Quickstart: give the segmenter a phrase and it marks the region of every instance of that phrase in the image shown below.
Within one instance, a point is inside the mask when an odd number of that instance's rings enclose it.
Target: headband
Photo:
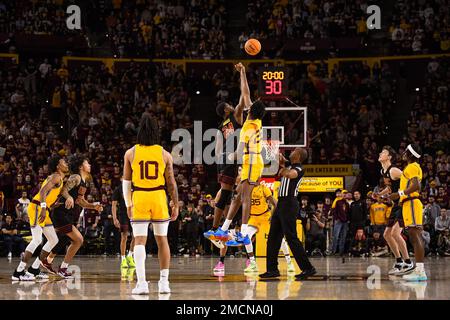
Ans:
[[[414,150],[411,145],[410,143],[407,147],[407,151],[408,149],[411,153],[413,155],[417,158],[419,158],[422,156]]]

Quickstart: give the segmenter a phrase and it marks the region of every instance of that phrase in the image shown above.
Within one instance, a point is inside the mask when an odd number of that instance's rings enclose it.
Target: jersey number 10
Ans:
[[[158,162],[154,161],[141,161],[139,162],[140,170],[140,177],[143,181],[145,179],[150,180],[157,179],[158,177]],[[154,166],[154,175],[150,175],[150,166]]]

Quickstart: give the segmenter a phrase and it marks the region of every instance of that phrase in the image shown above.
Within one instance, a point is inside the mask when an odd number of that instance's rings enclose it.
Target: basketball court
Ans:
[[[23,300],[126,300],[130,299],[147,300],[260,300],[272,299],[309,300],[379,300],[402,300],[431,299],[446,300],[450,299],[450,267],[446,258],[427,258],[426,268],[429,278],[428,282],[406,284],[397,278],[390,279],[386,274],[392,263],[391,259],[381,258],[347,258],[344,263],[341,258],[334,257],[322,258],[311,258],[319,274],[306,281],[300,282],[295,280],[294,276],[287,277],[284,259],[279,259],[281,278],[270,280],[259,280],[257,274],[247,276],[243,274],[244,258],[226,258],[226,276],[214,276],[212,270],[217,259],[209,257],[172,258],[170,278],[172,294],[160,296],[157,292],[157,282],[159,278],[159,265],[156,257],[148,257],[146,263],[150,292],[150,296],[133,296],[130,291],[135,287],[136,276],[133,268],[122,274],[119,265],[119,258],[78,256],[72,261],[79,275],[73,280],[62,280],[58,277],[52,277],[46,282],[11,282],[11,271],[18,261],[2,259],[0,263],[0,299]],[[265,271],[265,258],[258,258],[257,263],[261,273]]]

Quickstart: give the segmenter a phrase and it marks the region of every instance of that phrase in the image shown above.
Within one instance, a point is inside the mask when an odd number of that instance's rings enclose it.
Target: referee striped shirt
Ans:
[[[298,189],[299,187],[304,174],[304,172],[302,169],[300,164],[292,164],[289,168],[289,169],[293,169],[297,171],[298,175],[296,179],[290,179],[286,177],[282,177],[280,182],[280,186],[278,192],[278,198],[287,197],[297,197],[298,193]]]

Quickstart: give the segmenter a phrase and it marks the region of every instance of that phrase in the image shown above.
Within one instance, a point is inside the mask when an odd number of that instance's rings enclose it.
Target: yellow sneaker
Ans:
[[[257,261],[250,261],[249,265],[244,269],[244,273],[256,273],[258,272],[258,268],[256,262]]]
[[[129,268],[127,271],[127,276],[126,274],[127,280],[127,281],[132,282],[134,279],[135,270],[137,269],[134,268]]]
[[[135,268],[136,266],[135,267],[135,262],[133,256],[129,255],[126,258],[127,264],[128,262],[128,267],[131,268]]]
[[[126,259],[122,259],[120,267],[122,268],[120,269],[127,269],[129,267],[128,262],[129,261],[125,258]]]

